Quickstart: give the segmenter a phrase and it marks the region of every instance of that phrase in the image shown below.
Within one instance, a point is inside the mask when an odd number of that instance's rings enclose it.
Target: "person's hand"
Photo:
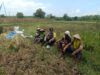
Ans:
[[[63,49],[64,54],[66,50],[67,49]]]
[[[51,42],[54,40],[54,39],[53,38],[48,41]]]
[[[63,47],[66,45],[63,43],[62,46]]]
[[[52,41],[50,38],[49,43]]]
[[[75,56],[75,52],[74,53],[73,51],[72,56]]]

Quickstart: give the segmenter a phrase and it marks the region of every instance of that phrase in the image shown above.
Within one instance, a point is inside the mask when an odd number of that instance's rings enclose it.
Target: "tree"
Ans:
[[[45,17],[45,13],[40,7],[39,10],[38,8],[34,14],[34,17],[40,18],[44,18]]]
[[[72,17],[73,22],[74,21],[77,21],[78,19],[78,17],[76,16],[74,17]]]
[[[19,18],[23,18],[24,16],[22,12],[17,12],[16,17]]]
[[[71,20],[71,16],[70,18],[67,14],[64,14],[63,17],[64,20],[70,21]]]
[[[1,18],[5,18],[6,16],[3,14],[0,15]]]
[[[4,27],[0,26],[0,35],[3,31],[3,28]]]
[[[55,19],[56,17],[51,14],[49,14],[48,13],[47,18],[51,19]]]

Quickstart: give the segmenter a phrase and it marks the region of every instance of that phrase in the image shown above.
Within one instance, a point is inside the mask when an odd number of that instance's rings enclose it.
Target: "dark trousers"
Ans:
[[[67,54],[67,55],[71,55],[74,51],[74,50],[70,45],[67,49],[66,47],[66,51],[64,53],[63,50],[62,43],[60,41],[58,44],[58,48],[60,49],[63,56]],[[77,53],[76,53],[75,57],[78,59],[81,59],[82,57],[82,52],[81,51]]]
[[[55,39],[50,42],[49,40],[51,39],[45,39],[47,40],[43,43],[46,45],[51,45],[49,46],[55,45],[53,44],[57,41]]]

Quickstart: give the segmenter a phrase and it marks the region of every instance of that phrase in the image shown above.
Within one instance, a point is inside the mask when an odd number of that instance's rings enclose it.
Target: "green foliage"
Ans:
[[[63,17],[64,20],[70,21],[71,20],[71,16],[70,18],[67,14],[64,14]]]
[[[0,15],[1,18],[5,18],[6,16],[3,14]]]
[[[79,21],[80,20],[91,21],[96,20],[94,21],[100,20],[100,15],[89,15],[85,16],[80,17]]]
[[[3,31],[3,28],[4,27],[0,26],[0,35]]]
[[[56,20],[63,21],[61,20],[68,21],[100,21],[100,15],[88,15],[79,17],[77,16],[71,17],[66,14],[65,14],[61,17],[52,16],[52,14],[51,14],[46,17],[48,17],[52,19],[52,18]]]
[[[47,18],[51,19],[55,19],[56,17],[51,14],[50,14],[46,16],[48,17]]]
[[[24,14],[21,12],[17,12],[16,17],[19,18],[24,18]]]
[[[0,75],[6,75],[5,71],[4,70],[1,66],[0,64]]]
[[[39,18],[45,18],[45,13],[40,7],[39,10],[38,8],[34,14],[33,13],[34,17]]]
[[[76,15],[75,17],[72,17],[72,21],[77,21],[79,19]]]
[[[100,41],[100,22],[89,22],[75,21],[77,22],[71,21],[51,21],[37,22],[37,21],[33,23],[32,22],[30,23],[25,23],[27,22],[21,23],[16,23],[22,26],[21,27],[25,29],[26,33],[28,33],[34,35],[35,31],[37,28],[38,27],[43,28],[47,30],[50,26],[53,27],[54,27],[55,31],[57,34],[57,40],[58,40],[63,37],[65,31],[67,30],[71,31],[71,35],[76,34],[74,33],[78,33],[80,34],[83,41],[84,46],[83,55],[83,60],[79,63],[76,64],[78,67],[80,73],[82,73],[79,75],[98,75],[100,74],[99,70],[100,71],[100,43],[99,39]],[[37,61],[37,64],[31,65],[32,66],[36,66],[36,68],[39,69],[39,71],[43,70],[44,67],[46,71],[48,69],[47,74],[45,75],[51,74],[50,69],[51,70],[52,70],[51,66],[52,64],[55,71],[56,69],[56,73],[65,66],[71,66],[75,65],[74,62],[76,61],[71,58],[73,57],[66,56],[66,59],[64,60],[59,60],[59,53],[56,47],[56,46],[50,48],[49,50],[44,47],[40,47],[42,46],[39,44],[34,44],[34,46],[32,45],[34,48],[32,48],[32,50],[36,49],[34,53],[33,51],[34,54],[33,54],[35,58],[32,60]],[[59,68],[60,67],[54,67],[59,61],[61,65],[61,62],[67,62],[64,66]],[[74,17],[74,20],[76,20],[79,18]],[[39,66],[41,67],[37,68],[37,66]],[[4,48],[3,51],[5,51]],[[49,70],[50,73],[48,73]],[[11,24],[14,25],[16,24]],[[55,61],[58,60],[57,62]],[[52,74],[53,75],[54,75],[54,73]],[[35,68],[34,70],[36,70]],[[47,66],[48,65],[50,66]]]
[[[100,59],[99,52],[100,52],[99,49],[100,49],[99,45],[100,41],[99,43],[100,36],[99,38],[100,34],[100,32],[99,34],[100,30],[99,29],[100,25],[99,25],[100,23],[95,23],[83,22],[79,21],[81,22],[71,22],[59,21],[56,21],[52,22],[42,23],[34,24],[36,28],[37,26],[46,28],[50,27],[49,24],[51,24],[51,28],[53,26],[56,32],[58,37],[56,38],[60,39],[63,35],[64,34],[63,32],[67,30],[71,31],[71,33],[72,35],[76,33],[79,33],[81,35],[83,42],[84,46],[83,55],[83,60],[77,65],[79,70],[81,74],[82,75],[99,75],[99,67],[100,69],[99,60],[100,62],[99,57]],[[66,56],[66,60],[63,60],[69,62],[70,67],[71,66],[75,64],[73,62],[76,60],[72,60],[71,57]],[[49,51],[51,52],[48,54],[52,53],[57,56],[59,56],[59,53],[56,52],[58,52],[56,48],[52,47]],[[46,55],[43,51],[43,53],[40,52],[41,58],[45,58],[46,56],[44,55]],[[37,47],[37,50],[41,50],[42,49],[41,47]],[[46,50],[45,48],[44,50]]]

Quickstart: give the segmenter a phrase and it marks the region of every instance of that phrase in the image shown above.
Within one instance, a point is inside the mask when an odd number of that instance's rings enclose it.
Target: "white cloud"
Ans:
[[[7,12],[7,14],[14,15],[18,12],[22,12],[26,15],[32,15],[34,11],[35,13],[36,9],[41,8],[44,10],[46,10],[46,5],[42,4],[44,3],[39,2],[36,0],[6,0],[2,1],[0,1],[0,5],[2,2],[4,2],[5,7]],[[3,14],[3,11],[2,12]]]
[[[86,11],[79,9],[75,9],[77,10],[72,11],[74,10],[70,11],[69,10],[69,15],[72,16],[79,16],[92,15],[100,15],[100,10],[98,9],[97,9],[93,11]]]
[[[55,5],[48,3],[50,4],[45,4],[42,2],[39,1],[41,0],[0,0],[0,5],[3,1],[7,12],[7,15],[10,15],[8,14],[12,15],[16,15],[17,12],[22,12],[26,15],[33,15],[33,13],[37,10],[35,9],[41,8],[48,14],[52,14],[56,16],[64,16],[62,15],[66,13],[70,16],[79,16],[91,14],[99,14],[100,13],[100,9],[95,10],[94,12],[92,11],[85,11],[82,9],[76,8],[78,9],[71,8],[73,9],[68,9],[64,8],[66,9],[59,8],[58,10],[57,6],[53,6]],[[4,13],[4,8],[0,11],[0,15],[2,12],[4,15],[5,11]]]
[[[73,17],[74,16],[81,16],[82,11],[79,9],[71,9],[68,11],[68,15]]]
[[[80,13],[80,9],[76,9],[75,13],[76,11],[76,13]]]

